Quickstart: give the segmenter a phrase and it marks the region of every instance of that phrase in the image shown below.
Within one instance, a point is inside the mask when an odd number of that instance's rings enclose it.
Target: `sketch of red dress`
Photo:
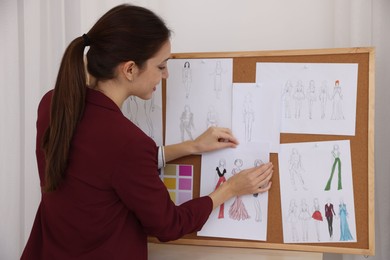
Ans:
[[[231,219],[238,220],[245,220],[250,218],[250,217],[242,200],[240,196],[237,196],[234,201],[229,210],[229,216]],[[240,168],[241,167],[243,163],[242,160],[238,159],[235,161],[236,169],[235,167],[232,171],[232,175],[234,175],[241,171]]]

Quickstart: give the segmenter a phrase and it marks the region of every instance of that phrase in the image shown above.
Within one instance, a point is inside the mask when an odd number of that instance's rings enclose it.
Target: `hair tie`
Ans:
[[[89,38],[87,34],[83,34],[82,36],[84,41],[84,46],[87,47],[85,46],[90,46],[91,43]]]

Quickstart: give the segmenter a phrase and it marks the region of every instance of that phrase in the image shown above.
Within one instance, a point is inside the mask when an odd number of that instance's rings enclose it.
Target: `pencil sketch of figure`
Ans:
[[[340,199],[339,209],[340,227],[340,241],[346,241],[353,240],[353,237],[350,231],[347,219],[348,215],[346,205],[343,200],[344,199]]]
[[[318,203],[318,198],[314,198],[313,203],[314,213],[313,211],[312,217],[315,223],[315,225],[317,241],[320,241],[320,223],[322,223],[323,219],[320,209],[319,202]]]
[[[259,202],[258,195],[260,194],[256,193],[254,194],[253,195],[254,199],[254,203],[256,215],[255,220],[256,222],[260,222],[262,221],[262,217],[260,201]],[[262,165],[263,163],[263,161],[259,159],[256,159],[254,162],[254,167],[258,167]]]
[[[255,114],[253,109],[253,105],[251,95],[250,93],[247,93],[245,97],[244,103],[243,106],[244,128],[245,130],[245,142],[250,142],[252,137],[252,131],[253,125],[255,118]]]
[[[330,190],[333,177],[336,167],[337,165],[338,175],[338,190],[340,190],[342,189],[341,170],[341,164],[339,147],[336,143],[333,147],[333,149],[331,152],[333,160],[333,166],[332,164],[331,174],[327,182],[325,189],[325,191],[329,191]]]
[[[341,87],[339,84],[339,80],[336,80],[335,82],[335,86],[334,86],[332,95],[333,107],[331,118],[333,120],[340,120],[344,119],[343,110],[342,108],[343,96],[341,92]]]
[[[127,110],[130,116],[130,121],[132,121],[135,125],[139,126],[138,117],[138,110],[139,110],[137,98],[134,96],[129,96],[128,100],[127,101]]]
[[[185,139],[185,135],[186,133],[189,139],[189,140],[193,140],[192,131],[194,129],[193,114],[191,111],[190,107],[187,105],[185,105],[184,110],[181,115],[180,120],[180,124],[181,140],[183,141],[187,139]]]
[[[291,81],[287,81],[284,88],[282,93],[282,97],[284,108],[284,117],[287,118],[291,118],[291,111],[292,93],[293,87]]]
[[[333,216],[336,215],[334,209],[333,205],[330,200],[331,199],[328,199],[326,204],[325,205],[325,216],[327,220],[328,226],[328,230],[330,239],[332,240],[333,238]]]
[[[221,61],[217,61],[216,64],[215,69],[213,73],[214,77],[214,90],[217,98],[219,100],[222,89],[222,77],[223,71],[221,63]]]
[[[225,159],[221,159],[219,160],[219,164],[216,168],[216,170],[218,177],[218,181],[216,185],[215,190],[226,181],[226,179],[224,175],[226,174],[226,163]],[[218,219],[224,218],[224,203],[220,205],[220,207],[218,217]]]
[[[302,199],[301,202],[300,212],[298,217],[301,222],[302,228],[302,241],[308,241],[309,227],[309,222],[311,218],[311,216],[309,212],[309,208],[307,204],[305,199]]]
[[[184,66],[182,72],[182,79],[184,86],[185,90],[186,98],[188,98],[190,94],[192,79],[192,73],[191,69],[190,64],[187,60],[184,64]]]
[[[297,230],[298,218],[298,207],[297,207],[295,199],[291,199],[288,212],[288,223],[290,224],[292,237],[292,241],[294,242],[298,242],[299,241],[298,228]]]
[[[218,114],[214,106],[212,105],[211,105],[208,110],[207,115],[207,120],[206,125],[207,123],[207,128],[212,127],[217,127],[218,125]]]
[[[233,203],[230,207],[229,212],[229,217],[234,220],[239,220],[237,221],[249,219],[250,217],[242,200],[240,196],[236,196],[236,197]],[[240,159],[236,159],[234,162],[234,167],[231,174],[233,175],[238,174],[241,170],[242,165],[243,167],[243,161]]]
[[[293,97],[295,101],[295,118],[299,119],[301,116],[301,112],[303,100],[305,99],[304,87],[302,82],[303,81],[299,80],[296,87]]]
[[[154,112],[155,108],[154,98],[154,94],[153,93],[151,99],[147,100],[144,100],[144,107],[146,123],[148,128],[148,136],[152,138],[154,138],[154,130],[153,121],[151,117],[152,112]]]
[[[291,184],[294,190],[297,190],[296,178],[300,183],[301,185],[304,190],[308,190],[303,179],[302,174],[304,170],[302,165],[301,156],[296,148],[293,148],[290,157],[289,162],[289,166],[290,178]]]
[[[321,105],[321,119],[324,119],[326,114],[326,105],[329,98],[327,83],[327,81],[323,81],[321,85],[320,91],[319,98]]]
[[[313,107],[317,99],[316,96],[315,82],[314,80],[310,80],[309,85],[307,92],[307,97],[309,112],[309,119],[312,119]]]

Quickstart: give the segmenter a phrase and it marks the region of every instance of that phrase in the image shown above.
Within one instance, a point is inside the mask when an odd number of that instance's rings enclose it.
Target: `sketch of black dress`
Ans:
[[[188,98],[190,94],[191,87],[192,81],[192,73],[191,69],[190,64],[187,60],[184,64],[184,66],[182,72],[182,80],[184,85],[186,98]]]
[[[346,204],[341,199],[339,206],[340,227],[340,241],[346,241],[353,240],[353,237],[350,231],[347,219],[348,215],[347,209],[346,208]]]
[[[312,215],[312,218],[315,222],[315,227],[316,231],[317,241],[319,241],[321,240],[320,231],[320,223],[322,223],[323,219],[320,209],[319,202],[318,203],[318,198],[314,198],[313,203],[314,211]]]
[[[217,127],[219,119],[218,120],[218,115],[217,111],[216,111],[214,106],[211,105],[207,113],[207,123],[206,121],[207,128],[212,127]]]
[[[313,109],[316,99],[317,99],[316,96],[315,82],[314,80],[310,80],[308,89],[307,91],[307,95],[306,95],[308,103],[309,113],[309,119],[312,119],[313,113]]]
[[[284,108],[284,117],[287,118],[291,118],[291,111],[292,93],[293,87],[291,81],[287,81],[283,90],[282,97]]]
[[[326,115],[326,107],[327,101],[329,98],[327,83],[327,81],[323,81],[320,90],[319,98],[321,105],[321,119],[324,119]]]
[[[224,175],[226,174],[226,170],[225,165],[226,167],[226,162],[224,159],[220,159],[219,161],[219,165],[216,167],[216,171],[218,176],[218,181],[216,185],[215,190],[226,181],[226,179]],[[224,204],[223,202],[220,206],[218,217],[219,219],[224,218]]]
[[[262,215],[260,202],[258,198],[259,193],[254,193],[256,194],[253,194],[254,199],[254,203],[256,215],[255,220],[257,222],[261,222],[262,220]],[[254,167],[258,167],[262,165],[263,163],[263,161],[259,159],[256,159],[254,163]]]
[[[305,99],[304,87],[302,82],[303,81],[299,80],[296,87],[293,97],[295,101],[295,118],[299,119],[301,116],[301,112],[303,100]]]
[[[335,80],[335,85],[333,89],[332,99],[333,103],[333,108],[331,118],[333,120],[340,120],[344,119],[343,111],[342,106],[343,100],[343,96],[341,92],[341,88],[339,84],[339,80]]]
[[[298,242],[299,240],[299,238],[297,226],[298,222],[298,207],[297,207],[295,199],[291,199],[289,207],[287,220],[289,224],[291,229],[292,241],[294,242]]]
[[[181,140],[183,141],[187,140],[185,138],[185,134],[187,134],[188,138],[191,140],[193,140],[192,131],[194,129],[193,114],[191,111],[189,106],[187,105],[185,105],[184,110],[181,115],[180,120],[180,124]]]
[[[289,168],[290,178],[291,184],[294,190],[297,190],[296,178],[300,183],[301,185],[304,190],[308,190],[303,179],[302,174],[304,170],[302,165],[301,156],[296,148],[293,148],[290,156],[289,163]]]
[[[251,95],[249,92],[245,97],[244,103],[243,106],[244,128],[245,130],[245,142],[250,142],[252,138],[252,131],[253,125],[255,118],[255,113],[253,107]]]
[[[333,216],[335,215],[335,211],[334,210],[333,205],[330,201],[329,198],[326,205],[325,203],[325,216],[327,220],[328,226],[328,230],[330,238],[331,240],[333,237]]]
[[[331,152],[333,159],[333,163],[331,171],[331,174],[327,182],[325,189],[325,191],[329,191],[330,190],[333,177],[336,167],[337,165],[338,175],[338,190],[340,190],[342,189],[341,168],[341,163],[339,147],[336,143],[333,147],[333,149]]]
[[[243,202],[241,198],[241,196],[236,196],[236,197],[233,203],[230,207],[229,212],[229,216],[231,219],[238,220],[245,220],[250,218],[250,217]],[[235,166],[232,171],[232,175],[238,174],[241,170],[242,164],[243,166],[243,161],[240,159],[236,159],[234,163]]]
[[[311,216],[309,212],[309,208],[307,204],[305,199],[302,199],[301,201],[301,205],[300,212],[298,217],[301,222],[302,228],[302,241],[308,241],[309,227],[309,222],[311,218]]]

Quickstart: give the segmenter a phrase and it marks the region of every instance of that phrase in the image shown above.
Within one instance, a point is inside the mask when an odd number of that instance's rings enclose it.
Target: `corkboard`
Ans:
[[[286,250],[372,255],[374,255],[374,122],[374,48],[349,48],[343,49],[304,50],[286,51],[237,52],[231,53],[189,53],[173,54],[172,58],[188,59],[227,58],[233,58],[233,82],[255,82],[256,62],[292,62],[315,63],[358,63],[357,115],[356,122],[356,136],[315,135],[295,134],[281,134],[281,143],[341,140],[350,140],[354,190],[357,236],[357,242],[349,243],[323,243],[301,244],[284,244],[283,240],[278,163],[278,154],[271,154],[270,159],[274,164],[273,186],[269,193],[268,220],[268,228],[267,241],[263,242],[246,240],[200,237],[195,234],[190,234],[172,243],[180,244],[254,248],[262,248]],[[199,197],[200,183],[200,169],[201,159],[199,155],[184,157],[169,163],[192,164],[194,168],[194,197]],[[165,100],[165,82],[163,82],[163,100]],[[165,103],[163,109],[163,120],[165,123]],[[157,242],[153,238],[150,242]]]

